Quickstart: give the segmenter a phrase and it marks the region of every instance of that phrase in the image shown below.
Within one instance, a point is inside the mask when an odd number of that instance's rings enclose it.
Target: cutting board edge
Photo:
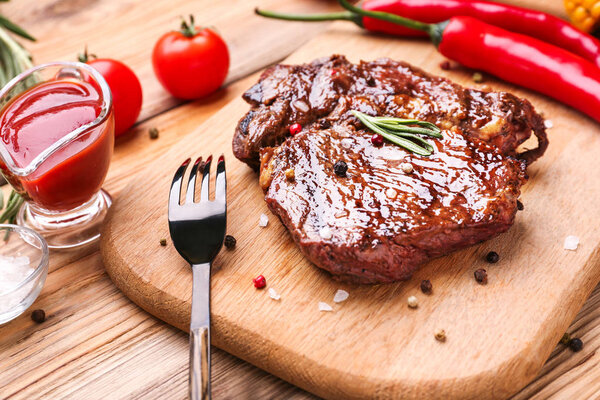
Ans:
[[[344,372],[299,355],[288,349],[262,337],[255,333],[221,316],[213,315],[212,328],[212,341],[215,346],[312,393],[325,398],[371,398],[375,392],[378,398],[388,398],[400,395],[408,399],[418,399],[424,396],[439,398],[499,398],[506,398],[516,393],[534,379],[551,353],[554,347],[593,289],[600,281],[600,274],[594,272],[594,265],[587,269],[589,276],[582,276],[585,289],[571,295],[563,305],[569,315],[562,325],[556,326],[542,339],[529,341],[529,350],[517,353],[502,362],[500,368],[494,367],[469,376],[428,381],[424,386],[423,380],[378,379]],[[120,255],[119,247],[110,234],[114,213],[127,193],[134,192],[136,179],[132,179],[113,204],[104,225],[100,248],[106,271],[113,282],[133,302],[152,315],[183,331],[188,331],[187,315],[184,311],[190,307],[187,303],[152,285],[133,272],[124,276],[123,271],[130,271],[128,264]],[[600,247],[590,255],[587,263],[593,263],[600,258]],[[317,379],[325,375],[329,384],[333,378],[338,385],[319,384]],[[296,362],[287,363],[287,368],[279,360],[296,359]],[[556,321],[547,320],[545,325],[556,325]],[[247,343],[258,343],[260,346],[251,346]],[[525,352],[533,357],[522,357]],[[541,325],[542,334],[547,328]],[[494,386],[503,382],[504,386]]]
[[[553,310],[562,313],[559,319],[552,318],[538,328],[537,333],[525,339],[534,343],[527,348],[527,355],[521,355],[522,351],[517,352],[518,356],[512,357],[509,361],[514,360],[521,361],[519,366],[509,365],[501,361],[496,362],[496,366],[506,366],[502,369],[503,375],[498,374],[499,367],[493,369],[487,368],[476,374],[460,379],[447,379],[437,384],[451,386],[444,389],[454,392],[454,398],[474,397],[497,398],[505,397],[519,390],[535,377],[567,327],[581,307],[600,277],[598,271],[600,266],[597,247],[583,267],[586,278],[578,277],[573,279],[570,283],[586,281],[584,285],[579,287],[577,293],[564,287],[563,296],[566,292],[567,297],[554,302]],[[337,398],[330,387],[314,387],[314,382],[303,377],[302,372],[306,373],[305,368],[299,369],[300,374],[293,375],[298,369],[296,365],[289,366],[284,370],[278,370],[271,368],[270,359],[276,359],[271,352],[269,360],[259,358],[260,354],[244,354],[243,350],[249,346],[245,343],[239,343],[241,334],[236,339],[231,336],[223,336],[223,343],[218,337],[214,337],[215,345],[272,373],[315,393],[332,398]],[[374,390],[375,395],[368,393],[368,398],[388,398],[392,395],[384,391],[382,387],[370,385]],[[173,321],[173,325],[185,329],[186,322],[177,321],[169,314],[164,320],[168,322]],[[403,398],[423,398],[423,393],[396,392],[401,394]],[[219,318],[215,316],[215,333],[219,333],[222,327],[222,322],[216,322]],[[472,377],[478,377],[474,383],[475,387],[464,387],[465,382],[470,382]],[[435,398],[439,397],[448,398],[441,395],[439,389],[429,393]],[[489,376],[485,385],[480,385],[482,375]],[[170,305],[183,304],[188,311],[190,307],[180,300]],[[106,248],[118,252],[119,246],[115,243],[112,248]],[[173,311],[157,310],[155,315]],[[150,294],[155,295],[158,291],[152,286]],[[152,313],[144,304],[137,303],[143,308]],[[201,126],[210,125],[211,118]],[[199,130],[195,130],[189,136],[197,134]],[[179,308],[177,317],[183,314]],[[280,362],[290,364],[289,359]],[[430,385],[419,385],[421,389]],[[299,355],[295,354],[293,360],[297,359]],[[492,388],[495,383],[499,388]],[[505,381],[498,385],[497,381]],[[128,290],[123,291],[129,296]],[[514,372],[520,370],[520,375]],[[137,291],[138,296],[143,292]],[[121,260],[126,267],[125,260]],[[231,338],[231,342],[225,341]]]

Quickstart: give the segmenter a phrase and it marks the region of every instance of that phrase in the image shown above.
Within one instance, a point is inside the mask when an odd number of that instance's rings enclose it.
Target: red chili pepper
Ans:
[[[449,19],[455,16],[469,16],[492,25],[514,32],[530,36],[555,45],[585,58],[600,67],[600,40],[576,28],[568,22],[550,14],[521,7],[488,1],[475,0],[471,1],[459,0],[367,0],[361,7],[367,10],[385,12],[428,23],[438,23]],[[368,30],[406,36],[427,36],[424,32],[400,26],[393,23],[363,16],[362,22],[364,28]]]
[[[581,56],[600,67],[600,40],[576,28],[567,22],[553,15],[539,11],[488,1],[474,0],[368,0],[361,5],[364,10],[390,13],[414,20],[427,23],[437,23],[445,21],[455,16],[469,16],[510,31],[530,36],[563,48]],[[270,12],[256,10],[260,15],[291,20],[317,21],[341,19],[349,20],[370,31],[381,32],[401,36],[428,36],[423,30],[414,29],[354,12],[308,15],[283,15]]]
[[[470,17],[457,16],[438,24],[427,24],[386,13],[369,11],[353,6],[346,0],[338,0],[343,7],[357,14],[384,20],[427,32],[438,49],[443,55],[468,67],[485,71],[505,80],[550,96],[583,112],[600,123],[600,69],[585,59],[561,48],[534,38],[505,30]],[[545,147],[548,143],[540,143],[540,147]]]

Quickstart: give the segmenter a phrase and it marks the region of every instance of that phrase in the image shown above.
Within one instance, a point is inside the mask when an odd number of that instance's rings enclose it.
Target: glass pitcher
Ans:
[[[8,182],[26,200],[17,215],[17,223],[31,228],[42,234],[51,248],[68,248],[89,244],[99,238],[101,223],[111,203],[111,197],[101,188],[107,173],[114,146],[114,122],[111,93],[106,82],[99,72],[86,64],[73,62],[54,62],[35,67],[17,76],[0,90],[0,170]]]

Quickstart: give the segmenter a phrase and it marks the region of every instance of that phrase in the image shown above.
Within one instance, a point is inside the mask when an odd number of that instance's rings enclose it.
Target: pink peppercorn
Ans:
[[[332,69],[330,72],[330,75],[333,76],[337,75],[337,71],[336,69]]]
[[[378,134],[374,134],[371,138],[370,141],[371,139],[372,144],[378,147],[382,146],[383,144],[383,138],[382,136]]]
[[[296,122],[289,127],[289,131],[292,136],[293,136],[297,134],[302,130],[302,126]]]
[[[266,280],[264,276],[262,275],[260,275],[253,279],[253,283],[254,285],[257,289],[261,289],[265,287],[266,285]]]

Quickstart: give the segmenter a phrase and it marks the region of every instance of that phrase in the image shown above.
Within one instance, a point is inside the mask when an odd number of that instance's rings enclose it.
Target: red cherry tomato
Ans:
[[[119,61],[111,59],[98,59],[88,60],[87,51],[84,56],[80,57],[80,61],[85,62],[97,70],[105,79],[110,89],[112,94],[115,124],[115,136],[119,136],[125,133],[136,121],[140,113],[142,105],[142,89],[139,80],[133,71],[127,66]]]
[[[183,99],[195,99],[203,97],[215,91],[224,83],[229,67],[229,54],[227,46],[221,37],[209,28],[198,28],[194,26],[193,17],[190,17],[191,23],[183,22],[181,31],[168,32],[161,37],[155,45],[152,57],[154,71],[158,79],[164,88],[174,96]]]

